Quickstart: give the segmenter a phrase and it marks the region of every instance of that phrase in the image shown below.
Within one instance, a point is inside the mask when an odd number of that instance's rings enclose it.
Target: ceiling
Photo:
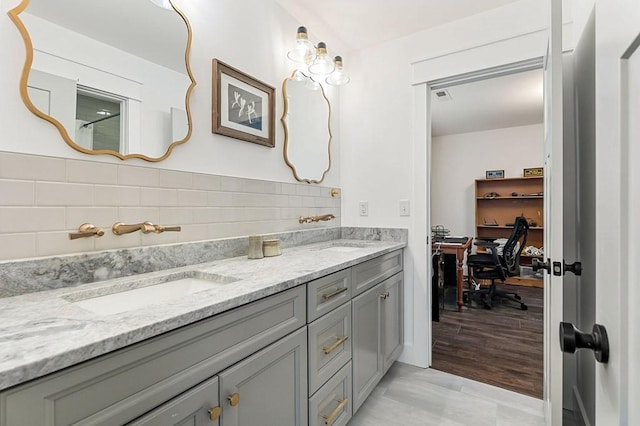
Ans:
[[[432,95],[432,136],[439,136],[543,123],[543,73],[541,69],[488,79],[451,87],[444,89],[450,94],[450,99],[439,97],[435,94],[441,90],[433,90]]]
[[[312,40],[316,40],[315,34],[321,35],[328,44],[330,51],[338,54],[369,47],[509,4],[519,0],[400,0],[386,1],[354,0],[275,0],[311,32]],[[435,136],[543,123],[542,99],[542,71],[531,71],[447,88],[452,100],[433,102],[432,131]]]
[[[397,0],[390,1],[352,0],[324,0],[320,2],[316,0],[275,0],[311,32],[325,36],[330,35],[346,52],[365,48],[447,23],[518,1],[518,0]]]

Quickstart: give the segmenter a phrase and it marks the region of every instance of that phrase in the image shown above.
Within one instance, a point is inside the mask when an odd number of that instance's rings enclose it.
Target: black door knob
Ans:
[[[572,272],[574,275],[579,276],[582,274],[582,267],[581,262],[577,262],[577,261],[571,264],[568,264],[563,261],[563,275],[567,272]]]
[[[551,262],[548,258],[546,262],[541,262],[539,259],[535,258],[533,259],[532,260],[532,268],[534,272],[539,270],[540,269],[544,269],[548,271],[546,272],[551,272]]]
[[[609,356],[609,345],[607,333],[604,326],[597,324],[594,325],[591,334],[585,333],[576,328],[573,324],[565,322],[561,322],[559,332],[561,351],[567,353],[575,353],[576,349],[589,349],[593,350],[597,361],[603,363],[607,363]]]

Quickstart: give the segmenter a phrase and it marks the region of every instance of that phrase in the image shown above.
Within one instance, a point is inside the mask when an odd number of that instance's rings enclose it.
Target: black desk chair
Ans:
[[[501,254],[498,254],[499,243],[484,240],[475,241],[474,245],[485,248],[487,252],[468,255],[467,264],[473,270],[473,279],[491,279],[491,285],[487,288],[464,291],[469,301],[476,295],[483,296],[484,308],[491,309],[493,298],[501,298],[519,303],[522,310],[528,310],[527,305],[521,302],[521,298],[517,293],[498,290],[495,284],[496,278],[503,282],[507,277],[520,275],[520,253],[525,246],[529,227],[526,218],[519,216],[515,220],[512,232],[504,246]]]

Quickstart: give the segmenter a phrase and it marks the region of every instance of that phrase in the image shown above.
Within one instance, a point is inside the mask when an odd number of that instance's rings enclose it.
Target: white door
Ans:
[[[597,0],[596,5],[596,238],[597,243],[596,268],[596,322],[606,327],[610,345],[610,355],[608,364],[596,363],[596,425],[640,425],[640,333],[637,328],[640,320],[640,292],[637,278],[640,271],[639,229],[640,160],[640,2],[636,0]]]
[[[544,73],[544,112],[545,116],[544,141],[544,182],[545,204],[544,243],[545,257],[548,263],[563,261],[563,133],[562,40],[562,0],[550,0],[550,30],[548,50],[545,60]],[[558,327],[563,318],[563,276],[547,272],[544,279],[544,375],[546,379],[544,387],[545,416],[552,425],[562,425],[563,369],[563,356],[558,343]]]

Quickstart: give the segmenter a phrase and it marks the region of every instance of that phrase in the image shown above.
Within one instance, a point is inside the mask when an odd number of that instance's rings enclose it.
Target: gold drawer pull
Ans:
[[[217,406],[208,410],[208,412],[210,420],[214,421],[218,419],[220,417],[221,411],[221,407]]]
[[[234,393],[231,395],[227,397],[229,398],[227,398],[230,403],[231,406],[235,406],[239,404],[240,400],[240,396],[239,393]]]
[[[348,290],[348,288],[346,287],[342,287],[340,288],[336,288],[336,290],[330,293],[326,293],[322,294],[322,298],[325,300],[331,299],[332,298]]]
[[[345,398],[341,400],[338,400],[339,403],[335,409],[328,415],[321,415],[324,420],[324,424],[327,425],[332,425],[340,413],[344,408],[348,402],[348,398]]]
[[[348,336],[343,336],[339,338],[338,339],[338,340],[328,347],[322,347],[322,349],[325,355],[328,355],[348,339]]]

